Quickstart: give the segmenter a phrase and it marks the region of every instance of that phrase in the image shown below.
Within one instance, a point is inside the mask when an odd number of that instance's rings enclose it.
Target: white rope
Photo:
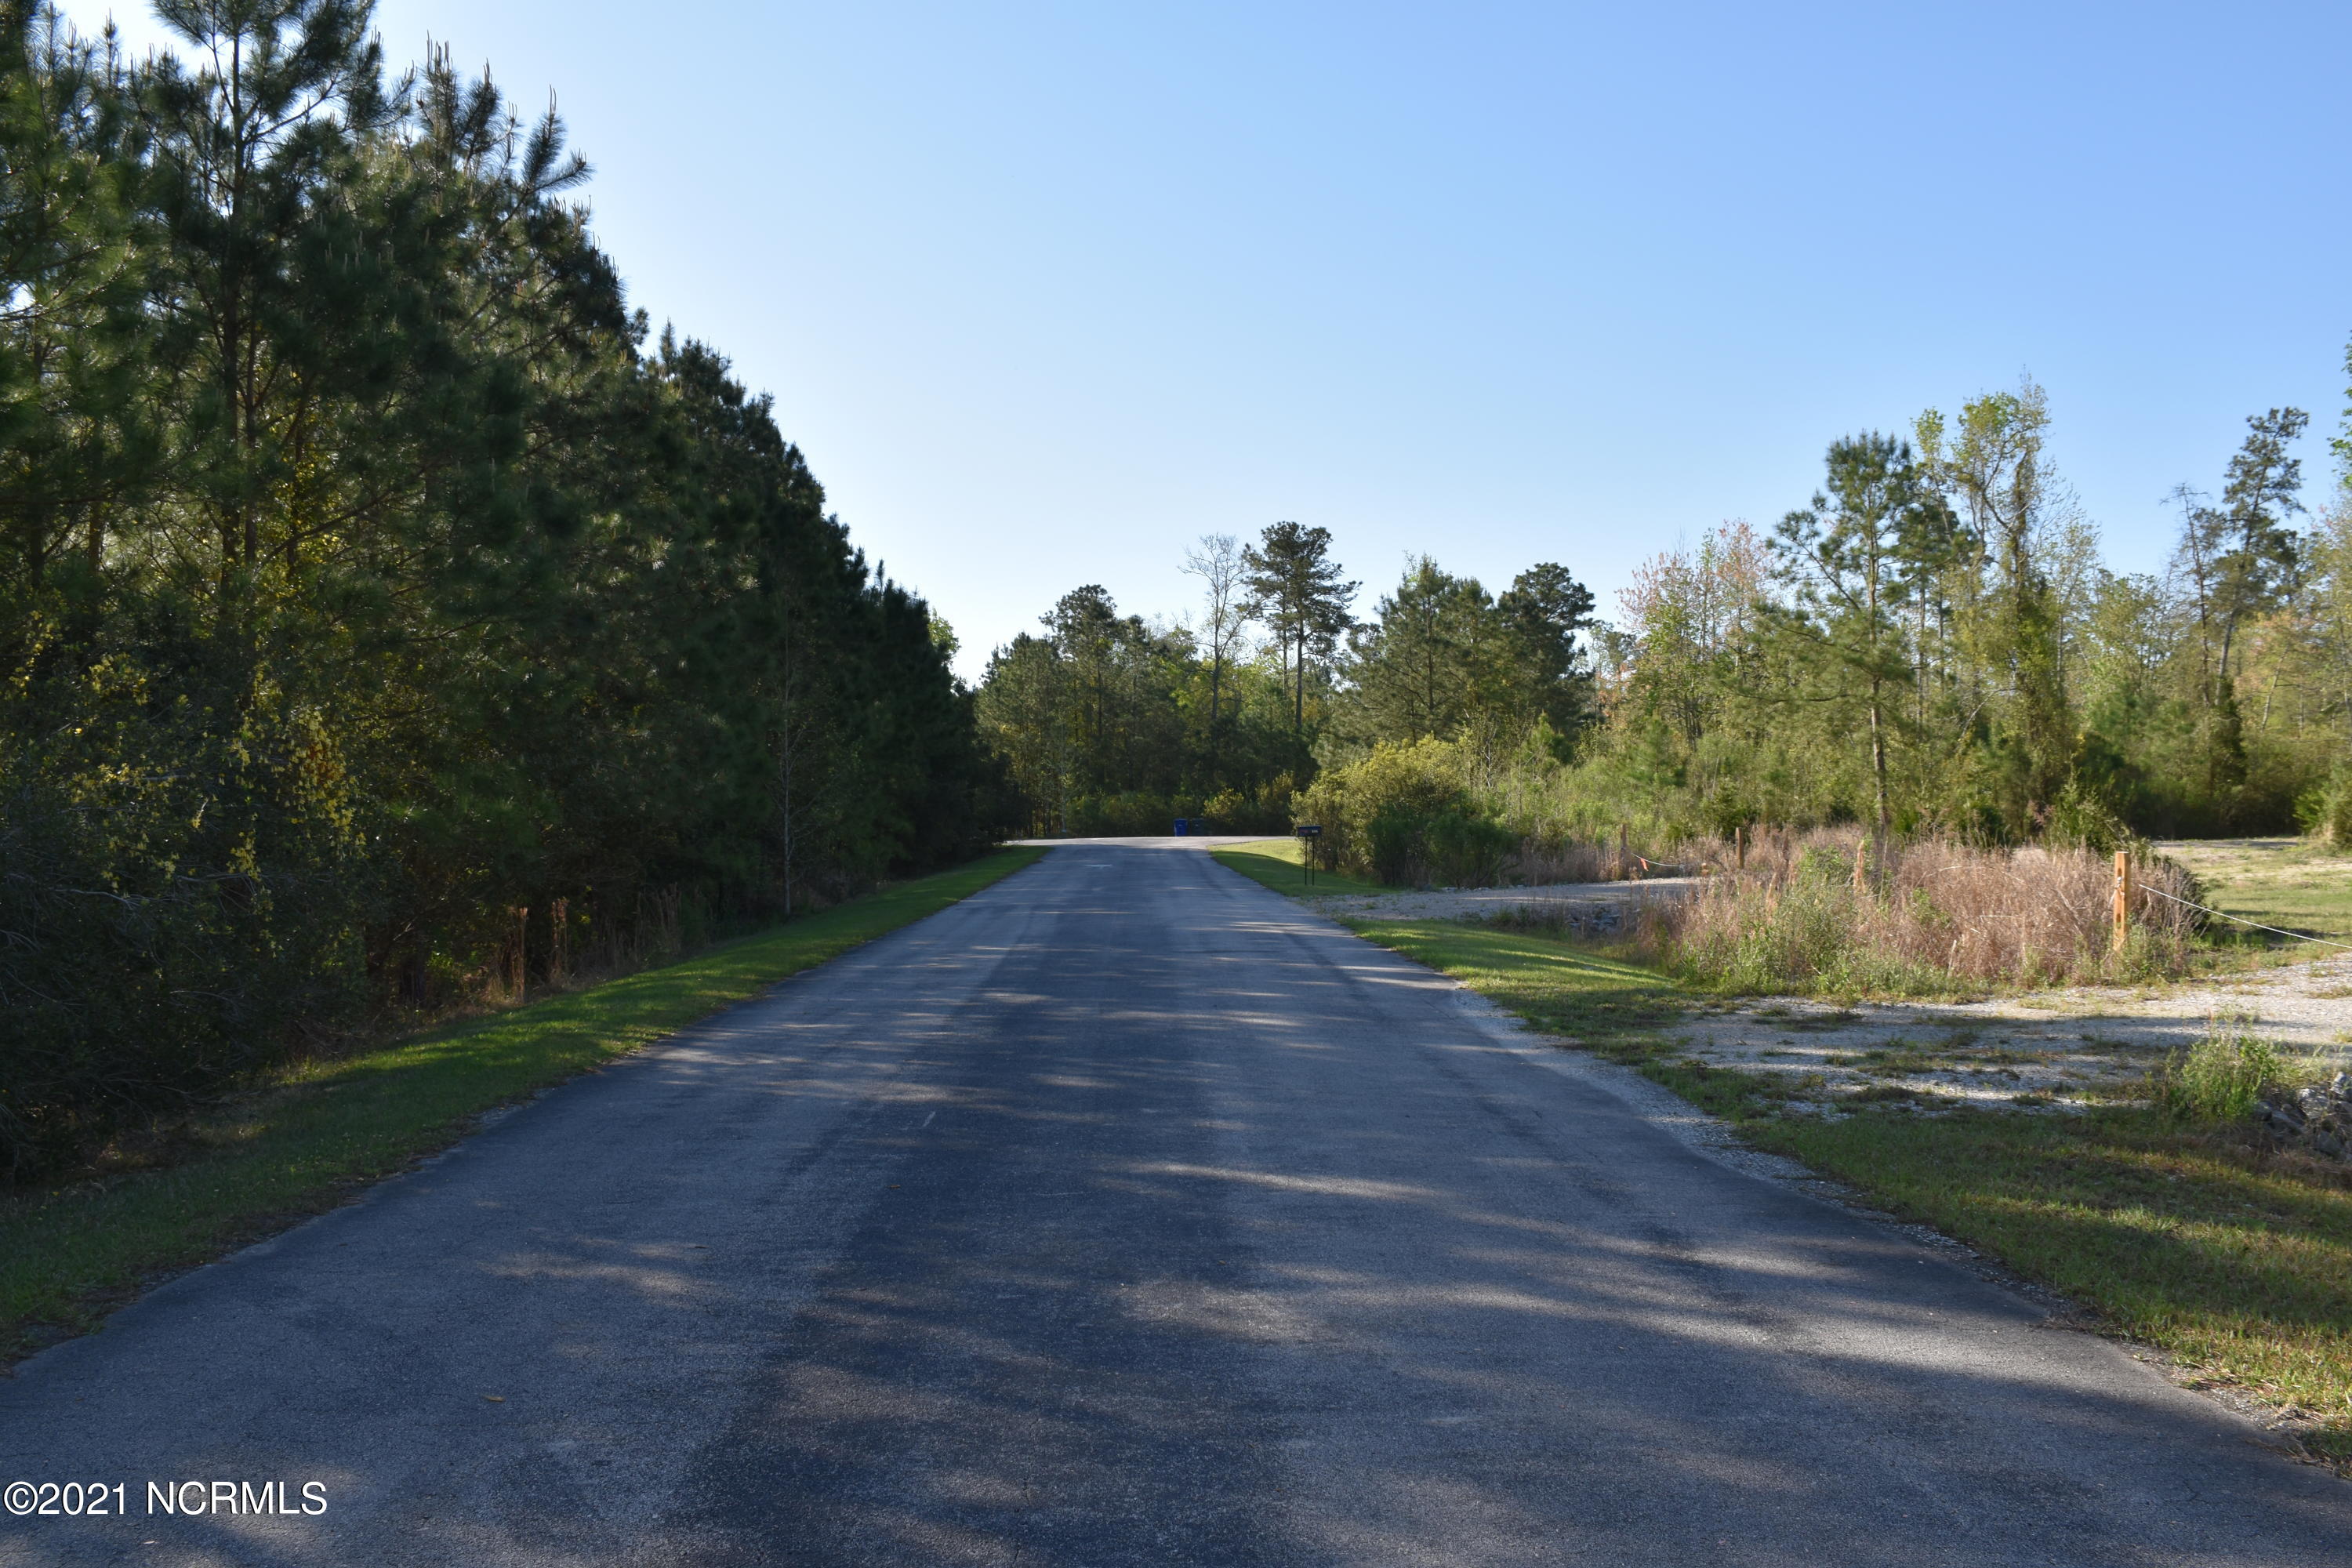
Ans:
[[[2137,886],[2137,890],[2164,898],[2178,904],[2259,930],[2297,940],[2352,952],[2352,944],[2333,942],[2265,925],[2178,898],[2154,887]]]

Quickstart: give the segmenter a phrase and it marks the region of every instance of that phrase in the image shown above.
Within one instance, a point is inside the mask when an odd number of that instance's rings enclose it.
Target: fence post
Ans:
[[[1747,856],[1747,848],[1743,826],[1734,826],[1734,843],[1737,868],[1744,872]]]
[[[2129,910],[2133,889],[2131,863],[2128,851],[2118,849],[2115,854],[2112,951],[2119,954],[2126,948]]]
[[[1616,879],[1628,879],[1630,865],[1628,854],[1628,826],[1621,822],[1618,838],[1616,869]]]
[[[1869,835],[1865,833],[1858,841],[1853,874],[1853,886],[1854,893],[1861,894],[1868,892],[1868,857],[1870,842]]]

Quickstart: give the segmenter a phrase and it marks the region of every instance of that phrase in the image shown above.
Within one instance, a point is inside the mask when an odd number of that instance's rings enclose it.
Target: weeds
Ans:
[[[2193,932],[2188,911],[2147,890],[2189,894],[2188,875],[2161,861],[2140,868],[2135,921],[2122,952],[2112,950],[2112,863],[2085,850],[1989,849],[1934,841],[1873,847],[1856,831],[1765,837],[1744,867],[1706,879],[1690,898],[1644,905],[1634,935],[1636,951],[1684,979],[1726,992],[1929,995],[1991,985],[2039,985],[2168,976],[2186,968]]]
[[[2155,1102],[2176,1120],[2210,1123],[2239,1121],[2252,1115],[2264,1086],[2281,1079],[2285,1063],[2275,1046],[2249,1033],[2239,1024],[2216,1020],[2202,1037],[2185,1052],[2176,1052],[2152,1078]]]

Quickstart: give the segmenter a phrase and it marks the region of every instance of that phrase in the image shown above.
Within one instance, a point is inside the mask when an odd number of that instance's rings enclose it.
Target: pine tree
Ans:
[[[1306,696],[1311,661],[1328,660],[1352,621],[1349,608],[1360,584],[1344,579],[1340,566],[1329,558],[1331,537],[1328,530],[1283,521],[1266,527],[1258,543],[1244,550],[1250,616],[1270,626],[1286,653],[1292,681],[1292,728],[1296,742],[1303,747],[1306,737]]]
[[[1889,694],[1910,675],[1900,636],[1899,598],[1905,588],[1901,565],[1906,545],[1927,532],[1931,510],[1907,442],[1873,432],[1833,442],[1827,454],[1827,488],[1808,507],[1786,515],[1772,542],[1784,575],[1796,588],[1799,604],[1812,618],[1807,623],[1842,677],[1858,682],[1872,782],[1874,821],[1883,834],[1891,824],[1888,752],[1901,709]]]

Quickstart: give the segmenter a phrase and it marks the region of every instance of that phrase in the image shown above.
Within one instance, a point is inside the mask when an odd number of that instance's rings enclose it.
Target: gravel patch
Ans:
[[[1856,1092],[1893,1100],[1909,1095],[1929,1109],[1938,1100],[1991,1105],[2043,1104],[2059,1110],[2133,1097],[2151,1068],[2221,1024],[2232,1025],[2338,1068],[2352,1062],[2352,959],[2339,959],[2167,988],[2073,988],[1977,1002],[1839,1005],[1799,998],[1701,1005],[1673,1027],[1672,1036],[1687,1056],[1716,1065],[1799,1076],[1814,1093],[1803,1102],[1827,1113]]]
[[[1796,1076],[1808,1091],[1791,1109],[1836,1115],[1840,1103],[1861,1092],[1895,1103],[1909,1096],[1924,1110],[1946,1101],[2063,1110],[2134,1097],[2151,1068],[2221,1024],[2233,1025],[2336,1068],[2352,1067],[2352,955],[2168,986],[2064,988],[1966,1003],[1838,1004],[1799,997],[1699,1003],[1669,1033],[1687,1057],[1713,1065]],[[1427,889],[1379,895],[1311,895],[1301,900],[1339,920],[1481,920],[1530,906],[1600,934],[1622,928],[1644,900],[1687,897],[1700,879],[1678,878],[1537,887]]]

